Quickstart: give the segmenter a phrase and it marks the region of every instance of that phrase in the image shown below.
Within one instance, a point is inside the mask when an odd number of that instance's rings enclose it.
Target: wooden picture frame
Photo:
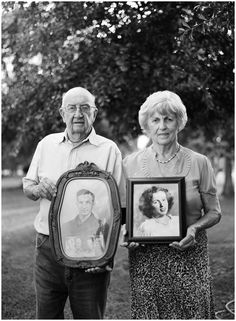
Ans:
[[[85,269],[89,268],[105,266],[112,261],[116,251],[119,236],[121,221],[121,209],[118,189],[115,180],[110,173],[99,169],[96,165],[92,163],[85,162],[80,164],[74,169],[66,172],[57,180],[57,194],[52,200],[49,213],[49,234],[52,251],[57,262],[65,266]]]
[[[165,177],[163,178],[133,178],[127,179],[127,215],[126,219],[127,229],[127,239],[129,242],[150,243],[170,243],[174,241],[179,241],[186,236],[185,200],[185,177]]]

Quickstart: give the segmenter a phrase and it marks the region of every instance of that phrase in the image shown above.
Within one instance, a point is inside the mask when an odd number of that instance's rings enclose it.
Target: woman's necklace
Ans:
[[[176,156],[180,149],[180,145],[179,145],[175,153],[175,154],[172,155],[168,160],[162,161],[158,159],[157,154],[155,156],[156,161],[162,164],[164,164],[168,163]]]

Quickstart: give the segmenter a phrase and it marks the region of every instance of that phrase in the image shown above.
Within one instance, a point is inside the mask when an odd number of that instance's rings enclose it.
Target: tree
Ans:
[[[193,118],[191,129],[199,130],[199,124],[209,142],[215,142],[212,146],[215,154],[217,149],[219,155],[225,154],[225,173],[226,177],[223,195],[228,196],[235,194],[232,181],[232,162],[234,146],[234,79],[233,75],[234,65],[234,4],[231,2],[219,3],[206,2],[201,5],[196,5],[193,10],[184,10],[185,13],[182,21],[182,27],[179,29],[181,42],[180,52],[186,66],[192,66],[188,73],[195,77],[191,79],[196,82],[198,95],[200,91],[199,99],[194,99],[194,93],[192,97],[194,102],[201,102],[202,106],[198,118],[195,114],[199,106],[194,106],[191,117]],[[201,118],[207,120],[202,124]],[[186,89],[188,92],[189,88],[187,83]],[[184,51],[182,50],[183,45]]]
[[[186,132],[202,128],[207,139],[214,141],[218,137],[227,142],[228,149],[232,154],[233,138],[225,129],[230,125],[233,129],[233,51],[234,3],[228,2],[148,2],[58,2],[20,3],[7,2],[3,3],[2,57],[5,74],[2,102],[3,126],[3,150],[13,151],[15,155],[30,155],[37,141],[49,132],[62,130],[63,125],[57,111],[61,101],[61,95],[72,86],[85,86],[98,97],[99,117],[95,127],[98,132],[114,139],[118,142],[127,142],[141,133],[137,120],[138,109],[148,95],[157,90],[169,89],[178,93],[187,107],[190,121]],[[7,69],[9,59],[14,69],[10,75]],[[212,120],[206,123],[206,119]]]

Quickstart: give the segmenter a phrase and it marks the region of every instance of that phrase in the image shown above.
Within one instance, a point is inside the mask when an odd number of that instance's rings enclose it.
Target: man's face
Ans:
[[[93,200],[92,195],[88,194],[83,194],[85,195],[79,195],[77,199],[78,204],[79,216],[84,217],[85,217],[91,214],[92,212],[93,204]]]
[[[94,104],[94,99],[90,95],[86,95],[85,93],[78,90],[76,93],[74,92],[67,95],[64,101],[64,106],[60,110],[60,112],[64,122],[66,123],[67,130],[69,137],[72,141],[77,139],[79,137],[86,137],[90,131],[97,114],[97,109],[93,108]],[[86,113],[81,109],[87,109]]]

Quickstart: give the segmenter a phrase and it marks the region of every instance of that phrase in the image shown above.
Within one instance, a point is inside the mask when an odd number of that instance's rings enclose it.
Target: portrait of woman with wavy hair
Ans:
[[[168,189],[162,187],[152,186],[152,187],[144,191],[141,196],[139,200],[139,209],[145,217],[145,221],[141,223],[138,230],[141,236],[175,236],[179,235],[179,217],[171,214],[170,211],[174,203],[174,199]]]

